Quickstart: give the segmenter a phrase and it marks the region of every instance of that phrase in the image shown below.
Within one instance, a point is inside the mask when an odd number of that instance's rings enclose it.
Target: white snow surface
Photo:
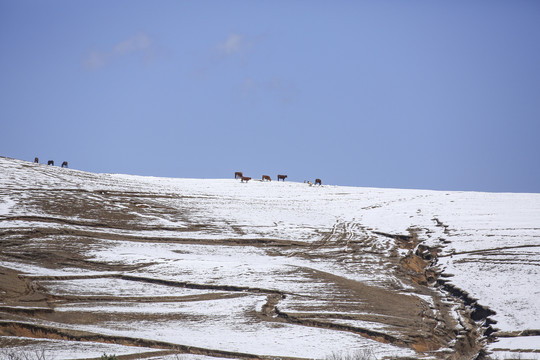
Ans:
[[[233,180],[165,179],[122,175],[113,175],[112,177],[173,193],[189,195],[197,194],[215,199],[204,211],[203,217],[226,225],[227,221],[250,228],[250,234],[258,233],[261,237],[279,235],[292,240],[310,241],[315,229],[329,229],[337,222],[350,224],[359,223],[368,228],[392,234],[406,234],[409,227],[426,228],[425,242],[432,245],[441,245],[442,239],[451,242],[443,247],[443,255],[456,255],[440,258],[440,266],[444,272],[452,274],[451,283],[466,291],[483,305],[497,312],[494,317],[500,330],[509,331],[540,328],[540,194],[461,192],[364,188],[334,186],[310,187],[302,183],[269,183],[255,182],[243,184]],[[447,234],[442,233],[436,225],[435,218],[447,226]],[[210,259],[210,264],[221,263],[218,259]],[[115,254],[114,258],[118,259],[123,255]],[[494,251],[501,248],[505,251]]]
[[[40,223],[40,227],[90,229],[97,233],[103,231],[103,239],[86,251],[95,261],[131,265],[147,265],[132,273],[138,276],[156,276],[168,280],[224,285],[278,289],[299,295],[318,286],[313,283],[302,283],[296,269],[301,267],[332,273],[354,280],[376,284],[386,280],[378,265],[368,254],[363,259],[365,266],[363,270],[329,260],[309,261],[300,257],[268,257],[262,248],[197,245],[197,241],[273,239],[310,243],[320,241],[324,234],[341,231],[347,244],[368,231],[407,235],[410,228],[416,228],[424,244],[441,248],[437,265],[444,274],[453,275],[447,280],[496,313],[491,318],[497,322],[494,327],[502,331],[518,331],[540,328],[540,194],[413,190],[333,186],[309,186],[303,183],[251,181],[245,184],[233,179],[175,179],[113,174],[95,174],[34,164],[0,157],[0,229],[33,227],[33,222],[6,219],[18,216],[51,217],[23,200],[27,191],[40,191],[45,199],[49,192],[62,189],[85,192],[90,200],[100,201],[99,192],[130,192],[167,197],[167,206],[178,211],[160,216],[133,214],[135,222],[153,225],[162,229],[137,232],[139,237],[170,239],[192,243],[168,243],[157,247],[156,243],[110,240],[105,234],[130,235],[130,230],[105,228],[85,223],[85,213],[60,220],[75,221],[76,225],[57,222]],[[301,330],[290,325],[249,325],[237,323],[233,312],[246,312],[264,305],[265,296],[245,296],[240,298],[214,300],[211,307],[208,302],[164,303],[162,309],[140,303],[136,311],[169,313],[173,310],[190,318],[189,325],[180,321],[177,328],[162,328],[157,324],[130,324],[138,336],[205,347],[211,338],[213,346],[228,350],[288,356],[322,357],[347,345],[350,350],[372,346],[374,342],[357,336],[324,329],[305,328]],[[134,284],[124,280],[108,279],[106,285],[100,280],[76,280],[45,283],[53,292],[102,294],[164,296],[163,286]],[[27,264],[22,266],[1,258],[0,265],[17,269],[31,275],[80,274],[76,269],[60,271]],[[538,349],[538,337],[505,338],[490,346],[508,349]],[[373,246],[383,252],[388,249],[389,238],[381,236],[373,239]],[[113,323],[105,327],[113,334],[133,335],[132,331]],[[404,354],[404,350],[377,343],[381,354]],[[172,295],[181,296],[201,294],[209,291],[178,289]],[[99,311],[127,311],[124,305],[109,305]],[[213,317],[215,326],[209,329],[206,323],[198,323],[198,317]],[[93,307],[66,307],[60,311],[96,311]],[[118,211],[113,204],[103,203],[103,208]],[[196,232],[189,228],[192,223],[202,224]],[[78,329],[93,331],[93,326]]]

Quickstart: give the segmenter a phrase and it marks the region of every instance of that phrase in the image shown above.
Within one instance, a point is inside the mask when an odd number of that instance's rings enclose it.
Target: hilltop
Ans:
[[[240,181],[233,179],[173,179],[114,174],[97,174],[0,157],[0,347],[12,353],[43,350],[55,358],[95,358],[106,352],[133,358],[174,358],[180,352],[185,359],[222,358],[273,358],[294,359],[324,358],[337,353],[370,353],[377,358],[467,359],[516,355],[540,359],[540,194],[458,192],[365,188],[283,182]]]

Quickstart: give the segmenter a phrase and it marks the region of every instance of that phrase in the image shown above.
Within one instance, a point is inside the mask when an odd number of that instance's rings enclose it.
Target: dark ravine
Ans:
[[[497,323],[489,317],[496,314],[496,312],[478,303],[478,301],[470,296],[467,292],[460,289],[449,282],[448,280],[438,279],[437,284],[443,289],[450,294],[455,297],[461,299],[462,302],[471,309],[470,315],[471,319],[477,322],[483,322],[485,328],[484,333],[485,336],[489,336],[496,331],[490,326]]]
[[[467,324],[460,324],[463,328],[456,337],[455,344],[451,347],[454,352],[448,359],[460,359],[460,356],[472,359],[485,359],[487,354],[485,347],[486,342],[492,340],[492,335],[495,330],[490,325],[497,323],[489,317],[495,315],[494,311],[480,304],[467,293],[444,279],[445,275],[435,266],[437,262],[441,249],[424,245],[418,237],[418,230],[414,228],[409,228],[410,235],[395,235],[382,232],[375,232],[379,235],[395,239],[396,245],[404,249],[409,249],[409,253],[400,260],[402,269],[410,278],[413,282],[421,286],[437,289],[449,295],[464,306],[464,311],[460,315],[466,319]],[[437,220],[438,226],[445,226],[441,222]]]

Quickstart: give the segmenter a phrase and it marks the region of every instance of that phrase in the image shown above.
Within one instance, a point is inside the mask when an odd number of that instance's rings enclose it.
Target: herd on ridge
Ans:
[[[242,183],[243,182],[247,182],[253,178],[245,176],[244,176],[242,172],[235,172],[235,179],[240,179]],[[316,178],[314,184],[309,181],[304,181],[304,183],[308,183],[310,186],[313,185],[322,185],[322,183],[321,179]],[[287,175],[278,174],[277,177],[278,181],[282,180],[284,182],[287,177]],[[271,177],[268,175],[262,175],[262,180],[260,181],[271,181]]]
[[[66,161],[64,161],[61,165],[62,168],[67,168],[68,166],[68,162]],[[54,160],[48,160],[47,165],[51,165],[54,166]],[[35,156],[34,163],[39,163],[39,159],[40,158],[36,157]]]
[[[235,179],[240,179],[242,183],[243,182],[247,182],[253,178],[245,176],[244,176],[242,172],[235,172]],[[322,185],[322,183],[321,179],[317,178],[314,183],[311,183],[311,181],[304,181],[304,183],[308,183],[310,186],[315,185]],[[279,174],[278,173],[277,178],[278,181],[282,180],[284,182],[287,177],[287,175]],[[267,181],[272,181],[270,176],[268,175],[262,175],[262,182]],[[63,161],[61,165],[62,168],[67,168],[68,167],[68,163],[67,161]],[[54,160],[48,160],[47,165],[51,165],[54,166]],[[34,163],[39,163],[39,158],[35,156]]]

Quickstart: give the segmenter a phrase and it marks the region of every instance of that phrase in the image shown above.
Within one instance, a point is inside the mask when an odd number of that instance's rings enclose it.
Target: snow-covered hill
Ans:
[[[159,178],[89,173],[0,157],[0,345],[11,352],[45,349],[54,358],[90,358],[106,353],[127,354],[144,353],[146,358],[173,358],[172,352],[181,352],[186,359],[208,356],[242,358],[324,358],[334,353],[372,352],[376,357],[473,358],[487,351],[496,357],[516,350],[527,358],[540,358],[540,194],[508,194],[360,188],[285,182]]]

